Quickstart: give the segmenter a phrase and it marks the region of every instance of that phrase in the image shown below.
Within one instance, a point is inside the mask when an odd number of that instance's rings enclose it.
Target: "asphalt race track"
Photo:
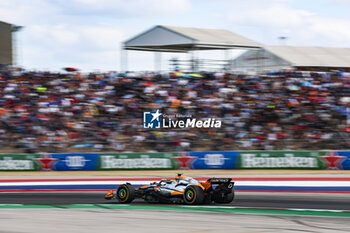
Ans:
[[[0,193],[0,219],[1,233],[25,232],[30,233],[44,233],[48,231],[52,233],[71,232],[80,233],[109,232],[180,233],[207,232],[220,232],[224,233],[235,232],[247,233],[256,232],[279,232],[292,233],[309,232],[313,233],[326,232],[337,232],[341,233],[350,231],[350,212],[339,211],[350,209],[349,194],[282,193],[261,193],[237,192],[235,201],[228,206],[213,204],[209,206],[187,207],[163,205],[150,205],[141,200],[136,200],[130,205],[118,204],[117,200],[105,201],[103,192],[65,193],[31,193]],[[6,206],[6,204],[26,204],[24,205],[12,205]],[[281,210],[285,208],[291,208],[288,210]],[[80,204],[91,204],[85,206]]]
[[[209,205],[192,206],[161,204],[149,204],[140,199],[136,199],[130,205],[119,204],[117,200],[104,200],[105,189],[111,184],[115,188],[117,184],[125,182],[125,180],[109,180],[104,177],[99,180],[91,181],[91,178],[66,179],[57,178],[45,180],[31,179],[20,177],[15,180],[6,177],[0,181],[0,233],[59,233],[63,232],[88,233],[109,231],[116,232],[172,233],[215,232],[240,232],[244,233],[259,232],[283,232],[290,233],[311,232],[315,233],[324,232],[350,232],[350,205],[349,178],[335,178],[325,178],[321,181],[316,178],[301,181],[297,178],[287,178],[281,181],[276,177],[266,181],[255,181],[256,178],[241,178],[237,183],[234,202],[226,205],[213,203]],[[323,192],[315,191],[314,187],[320,185]],[[88,189],[80,191],[73,190],[74,186],[77,189]],[[262,191],[255,191],[258,187],[263,187]],[[141,183],[141,180],[134,180],[135,183]],[[295,191],[290,192],[291,187]]]
[[[248,207],[271,208],[289,208],[314,209],[350,210],[350,194],[326,194],[304,193],[284,193],[244,192],[236,192],[235,201],[227,205],[238,207]],[[118,204],[117,200],[111,200],[109,201],[104,199],[104,192],[72,192],[68,193],[64,192],[36,193],[32,193],[0,193],[0,204],[29,204],[34,205],[38,204],[45,205],[74,204]],[[132,204],[139,205],[147,205],[149,204],[140,199],[136,199]]]
[[[246,233],[264,232],[293,233],[345,233],[350,231],[349,218],[327,218],[323,217],[266,215],[257,215],[235,214],[202,212],[174,211],[166,211],[154,212],[138,210],[93,209],[89,210],[83,209],[63,209],[55,208],[53,209],[8,209],[0,212],[0,219],[1,233],[60,233],[64,232],[77,233],[116,232],[169,233],[197,233],[201,232],[212,233],[229,233],[233,232]]]

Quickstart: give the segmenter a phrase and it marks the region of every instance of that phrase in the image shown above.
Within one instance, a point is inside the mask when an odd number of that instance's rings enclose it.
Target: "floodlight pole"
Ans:
[[[190,51],[191,59],[190,57],[191,63],[191,72],[196,72],[197,70],[197,66],[196,62],[195,51],[193,50]]]
[[[224,66],[224,70],[227,71],[231,69],[230,56],[231,58],[231,50],[227,49],[225,49],[224,52],[224,58],[225,62]]]
[[[159,52],[155,51],[154,54],[154,71],[156,72],[160,72],[161,70],[161,61],[162,55],[161,57],[161,52]]]

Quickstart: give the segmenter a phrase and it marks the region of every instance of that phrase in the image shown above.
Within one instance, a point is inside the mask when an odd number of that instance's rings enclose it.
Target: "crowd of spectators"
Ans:
[[[99,73],[81,74],[77,72],[69,73],[30,72],[21,70],[2,70],[0,75],[0,144],[2,149],[30,152],[64,152],[78,150],[91,151],[114,151],[118,152],[216,150],[271,150],[350,149],[350,142],[347,136],[350,132],[350,76],[339,72],[306,72],[286,71],[261,75],[249,75],[229,73],[214,73],[204,72],[193,74],[185,74],[178,72],[163,74],[146,72],[138,73]],[[216,118],[222,121],[222,128],[172,129],[144,129],[142,122],[143,112],[158,110],[162,113],[188,115],[198,119]]]

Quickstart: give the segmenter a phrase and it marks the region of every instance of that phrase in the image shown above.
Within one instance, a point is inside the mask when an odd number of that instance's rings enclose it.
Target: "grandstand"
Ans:
[[[286,71],[251,75],[234,72],[170,72],[166,73],[138,72],[121,72],[80,74],[76,72],[62,74],[46,72],[34,72],[6,70],[0,71],[0,144],[3,151],[15,152],[20,151],[32,152],[45,151],[52,152],[75,151],[148,151],[243,150],[298,150],[350,148],[348,136],[350,129],[349,97],[350,77],[348,73],[334,70],[348,68],[349,50],[313,47],[266,46],[260,51],[261,44],[224,30],[185,28],[157,26],[123,43],[125,50],[131,49],[163,52],[170,51],[182,52],[205,49],[228,49],[245,47],[251,49],[237,59],[236,63],[253,67],[269,67],[274,71],[287,68],[293,68],[315,70],[311,72]],[[222,120],[222,127],[211,129],[167,129],[151,130],[143,128],[141,120],[144,112],[158,110],[164,114],[190,115],[200,119],[214,118]]]
[[[350,72],[350,48],[313,47],[297,46],[264,46],[262,50],[248,51],[231,61],[232,70],[242,72],[271,72],[278,71],[282,69],[290,69],[322,71],[339,70]]]
[[[0,92],[0,144],[3,151],[43,151],[54,152],[83,150],[84,151],[155,151],[236,150],[280,150],[291,149],[298,150],[350,148],[348,136],[350,130],[348,126],[349,118],[349,97],[350,77],[341,72],[313,72],[309,73],[283,72],[267,75],[238,75],[234,73],[208,73],[204,72],[191,75],[179,72],[162,74],[146,72],[130,75],[122,73],[90,74],[60,74],[44,72],[0,72],[1,85]],[[223,122],[221,128],[162,129],[152,130],[143,128],[142,120],[143,112],[158,110],[164,114],[190,115],[198,119],[216,118]]]

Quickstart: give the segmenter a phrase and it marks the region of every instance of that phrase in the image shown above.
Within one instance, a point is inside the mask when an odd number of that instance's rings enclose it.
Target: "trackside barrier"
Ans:
[[[227,151],[223,152],[217,151],[202,152],[146,153],[88,153],[54,154],[0,154],[0,171],[73,171],[120,170],[164,170],[187,169],[317,169],[350,170],[350,151]]]
[[[197,169],[236,169],[238,168],[239,158],[239,152],[223,152],[217,151],[219,152],[188,152],[188,156],[191,161],[191,163],[186,167],[184,168]]]
[[[328,155],[328,152],[320,151],[322,152],[316,151],[245,151],[240,153],[239,158],[238,169],[324,169],[325,167],[324,157]]]
[[[96,170],[133,170],[137,169],[139,170],[160,169],[173,170],[177,168],[176,158],[180,157],[180,153],[107,153],[99,155],[99,162]]]

